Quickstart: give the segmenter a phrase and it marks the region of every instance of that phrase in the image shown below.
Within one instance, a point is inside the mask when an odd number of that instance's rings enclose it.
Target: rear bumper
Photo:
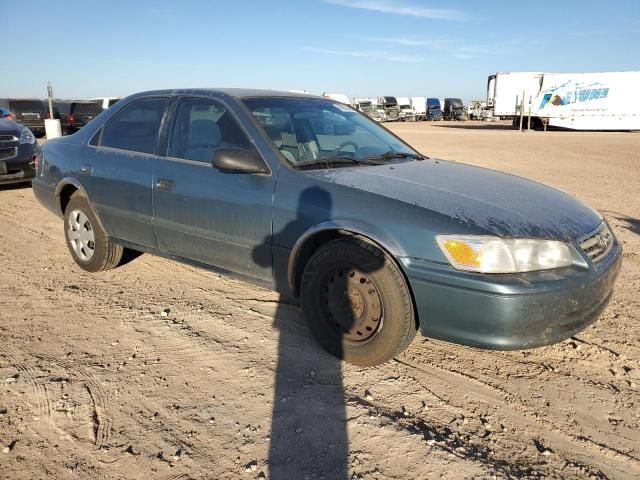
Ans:
[[[610,253],[589,270],[571,267],[557,271],[537,272],[509,275],[495,275],[469,274],[456,271],[447,266],[437,265],[413,259],[402,259],[413,292],[420,321],[420,328],[423,335],[456,343],[490,349],[509,350],[532,348],[559,342],[584,329],[598,318],[611,298],[613,287],[621,266],[621,249],[617,243]]]

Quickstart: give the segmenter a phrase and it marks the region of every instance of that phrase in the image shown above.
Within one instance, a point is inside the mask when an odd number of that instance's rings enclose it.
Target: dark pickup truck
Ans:
[[[54,118],[60,119],[63,135],[75,133],[87,124],[91,120],[102,112],[102,107],[99,103],[90,101],[54,101]]]
[[[44,136],[45,130],[44,121],[46,117],[46,109],[41,99],[36,99],[0,98],[0,108],[8,110],[11,118],[18,123],[28,128],[38,137]]]

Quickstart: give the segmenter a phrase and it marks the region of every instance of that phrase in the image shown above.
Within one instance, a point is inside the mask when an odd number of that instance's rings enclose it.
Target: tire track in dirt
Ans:
[[[585,448],[599,454],[606,459],[618,459],[632,464],[635,469],[640,470],[640,459],[615,447],[594,441],[582,435],[572,433],[555,422],[535,413],[535,410],[526,407],[526,400],[506,390],[478,377],[450,368],[441,367],[437,365],[419,366],[395,358],[396,362],[408,368],[418,370],[432,377],[438,377],[437,371],[451,373],[460,378],[465,380],[465,393],[469,394],[468,381],[493,393],[498,393],[502,395],[501,401],[494,403],[489,402],[493,407],[504,411],[505,407],[512,411],[511,415],[503,413],[503,417],[511,417],[511,423],[519,423],[526,428],[530,428],[535,424],[545,428],[543,437],[553,438],[555,444],[559,444],[573,456],[584,456],[583,452],[575,448],[570,448],[571,444]],[[487,396],[476,390],[472,392],[475,399],[486,400]],[[623,466],[609,465],[610,468],[624,471]],[[519,421],[519,417],[525,421]]]
[[[26,379],[26,384],[29,389],[29,401],[35,410],[34,414],[51,418],[52,407],[46,384],[40,382],[41,372],[30,365],[28,361],[21,360],[20,352],[7,345],[0,345],[0,354],[8,360],[10,365],[18,370],[19,374]]]

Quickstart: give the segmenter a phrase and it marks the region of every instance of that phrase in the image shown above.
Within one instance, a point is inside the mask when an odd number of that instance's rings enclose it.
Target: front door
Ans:
[[[275,178],[271,175],[227,173],[215,169],[211,164],[215,151],[220,148],[252,149],[252,145],[233,114],[222,104],[210,98],[184,97],[177,105],[168,138],[167,157],[157,158],[154,176],[153,220],[159,247],[168,254],[191,259],[234,272],[268,281],[272,279],[270,238],[273,194]]]

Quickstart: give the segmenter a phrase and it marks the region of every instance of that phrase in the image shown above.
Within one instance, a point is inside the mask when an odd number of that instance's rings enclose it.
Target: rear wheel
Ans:
[[[351,237],[332,241],[320,247],[307,263],[301,282],[301,302],[303,313],[315,338],[329,353],[350,363],[363,366],[372,366],[382,364],[397,355],[411,343],[417,331],[411,295],[401,272],[393,260],[374,245],[356,237]]]
[[[64,219],[64,230],[68,248],[75,262],[83,269],[90,272],[96,272],[111,269],[118,265],[123,256],[123,247],[109,241],[87,199],[81,196],[73,196],[65,208]]]

